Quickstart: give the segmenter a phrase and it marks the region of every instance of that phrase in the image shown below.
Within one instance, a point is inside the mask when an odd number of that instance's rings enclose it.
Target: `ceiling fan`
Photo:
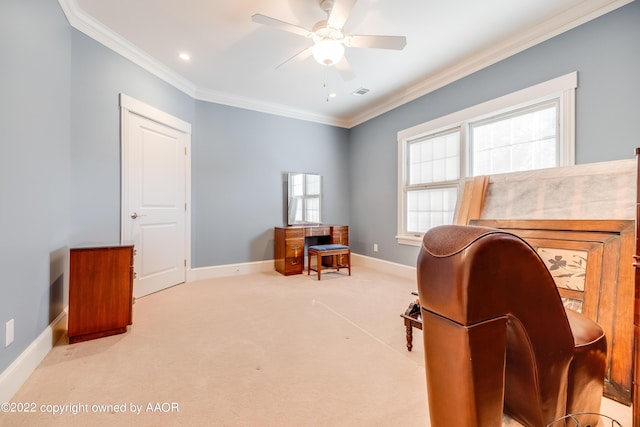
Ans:
[[[267,16],[260,14],[254,14],[251,19],[257,23],[270,26],[312,39],[314,44],[285,61],[275,68],[279,68],[291,62],[303,60],[312,55],[318,63],[327,66],[335,66],[345,80],[350,80],[354,77],[349,64],[344,56],[345,47],[389,49],[396,50],[402,50],[406,44],[406,37],[402,36],[367,35],[344,35],[343,27],[347,20],[351,11],[357,0],[320,0],[320,6],[327,14],[327,19],[317,22],[311,30]]]

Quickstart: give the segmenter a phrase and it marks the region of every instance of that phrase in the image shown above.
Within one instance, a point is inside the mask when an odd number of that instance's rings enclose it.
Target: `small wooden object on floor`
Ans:
[[[408,352],[412,350],[413,344],[412,346],[413,334],[412,330],[415,326],[415,328],[422,330],[422,321],[419,304],[416,302],[410,304],[406,311],[400,316],[403,318],[406,331],[406,339]]]
[[[309,276],[311,271],[317,271],[319,281],[321,278],[321,271],[325,269],[335,269],[339,271],[342,268],[348,268],[349,276],[351,275],[350,258],[350,250],[349,246],[338,244],[328,244],[324,245],[317,245],[309,246],[308,251],[308,274]],[[324,257],[331,257],[332,261],[329,265],[323,265],[322,261]],[[313,256],[316,256],[316,268],[312,267],[311,262]]]

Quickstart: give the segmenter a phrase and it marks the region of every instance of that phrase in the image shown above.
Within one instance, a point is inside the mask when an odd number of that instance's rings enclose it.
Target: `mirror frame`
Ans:
[[[295,225],[322,224],[322,176],[317,174],[289,172],[287,175],[287,225]],[[309,209],[309,205],[314,205],[313,209]],[[317,180],[317,184],[309,181]]]

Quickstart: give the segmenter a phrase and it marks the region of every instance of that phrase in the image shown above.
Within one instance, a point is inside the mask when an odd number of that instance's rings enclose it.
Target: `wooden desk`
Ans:
[[[323,243],[329,243],[349,245],[348,232],[348,226],[344,225],[307,225],[303,226],[275,227],[274,232],[274,247],[275,269],[280,273],[285,275],[302,274],[304,269],[305,253],[305,244],[306,238],[316,237],[325,238]]]

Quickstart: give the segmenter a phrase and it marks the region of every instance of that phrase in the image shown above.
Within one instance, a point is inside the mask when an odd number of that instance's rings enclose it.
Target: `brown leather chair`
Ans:
[[[543,427],[563,416],[580,412],[598,413],[600,408],[606,364],[606,341],[603,329],[593,321],[576,312],[565,310],[552,277],[536,252],[519,237],[504,231],[485,227],[448,225],[434,228],[425,234],[418,260],[417,278],[422,315],[429,408],[432,427],[468,427],[501,426],[503,411],[527,427]],[[581,426],[595,426],[600,418],[596,415],[577,416]]]

